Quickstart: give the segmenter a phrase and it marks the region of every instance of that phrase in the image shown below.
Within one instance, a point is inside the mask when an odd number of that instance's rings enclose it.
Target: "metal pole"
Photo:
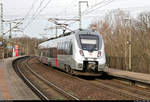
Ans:
[[[127,46],[127,36],[125,34],[125,69],[127,66],[126,60],[127,54],[126,48]],[[127,31],[126,30],[126,32],[127,32]]]
[[[131,50],[131,19],[129,18],[124,19],[129,22],[126,24],[128,24],[128,28],[129,40],[128,39],[129,50],[128,48],[129,53],[128,58],[129,56],[128,61],[129,65],[128,66],[128,70],[131,71],[132,71],[132,70],[131,66],[132,68],[131,62],[132,64],[131,59],[131,53],[132,55]],[[125,43],[125,60],[126,58],[126,45],[128,44]],[[125,36],[125,40],[126,43],[126,38],[127,39]],[[126,61],[125,62],[126,64]]]
[[[12,33],[11,26],[11,22],[9,22],[10,27],[10,31],[9,40],[10,42],[11,40],[12,36],[11,38]],[[13,58],[13,47],[11,50],[12,52],[12,54],[11,54]],[[9,45],[12,46],[14,45]]]
[[[11,32],[12,34],[11,26],[11,22],[9,22],[10,27],[10,31],[9,40],[11,39]]]
[[[81,21],[81,1],[79,1],[79,28],[80,30],[82,26]]]
[[[2,43],[4,44],[3,31],[3,7],[2,0],[0,0],[0,10],[1,8],[0,13],[0,36],[2,36]],[[2,59],[4,59],[4,45],[2,48],[3,51],[2,52]]]
[[[57,25],[56,27],[56,38],[57,36]]]
[[[131,48],[131,40],[132,42],[131,37],[131,20],[129,19],[130,28],[129,31],[130,29],[129,38],[129,71],[132,71],[131,58],[131,53],[132,55]]]
[[[25,52],[27,56],[28,54],[28,37],[24,32],[23,30],[22,33],[26,35],[26,46],[25,44],[26,47],[24,49],[24,54]]]
[[[29,52],[28,46],[29,48],[28,43],[28,36],[27,39],[27,56],[28,54],[28,50]]]
[[[81,8],[81,3],[86,3],[88,8],[88,1],[79,1],[79,29],[82,29],[82,21]]]
[[[0,10],[1,8],[0,13],[0,33],[2,34],[0,34],[3,38],[3,7],[2,0],[0,0],[0,7],[1,5]]]
[[[128,59],[128,70],[131,71],[131,27],[130,29],[131,25],[130,27],[131,23],[130,21],[131,21],[129,17],[124,19],[125,21],[127,30],[128,30],[126,34],[129,34],[129,38],[127,42],[127,36],[125,36],[125,65],[127,68],[126,63],[127,65],[126,61],[127,51],[126,52],[127,48],[127,44],[129,46],[128,51],[129,52]]]
[[[128,33],[126,29],[125,32],[126,33],[125,36],[125,69],[127,66],[126,59],[127,53],[126,49],[127,45],[127,33]],[[127,25],[125,21],[125,26],[127,30]]]

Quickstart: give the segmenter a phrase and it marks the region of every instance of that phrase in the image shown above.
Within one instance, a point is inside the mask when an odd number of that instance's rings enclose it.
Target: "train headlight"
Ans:
[[[100,57],[101,55],[101,51],[98,51],[98,52],[97,56]]]
[[[84,56],[83,50],[81,50],[79,51],[81,56]]]

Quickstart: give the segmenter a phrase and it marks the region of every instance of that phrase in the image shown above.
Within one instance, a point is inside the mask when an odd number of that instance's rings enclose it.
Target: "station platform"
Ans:
[[[136,81],[148,84],[150,84],[150,74],[139,73],[127,71],[120,70],[112,68],[105,68],[105,70],[104,70],[107,74],[118,77],[127,79]]]
[[[20,78],[16,73],[14,70],[12,66],[12,61],[17,58],[19,57],[12,57],[14,58],[9,58],[1,60],[0,61],[0,100],[40,100],[38,96],[33,92],[32,91]]]

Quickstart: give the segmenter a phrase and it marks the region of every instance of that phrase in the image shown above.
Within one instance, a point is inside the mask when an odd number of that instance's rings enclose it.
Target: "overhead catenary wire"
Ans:
[[[142,11],[146,9],[146,10],[150,10],[150,8],[149,7],[145,7],[141,6],[142,7],[132,7],[124,8],[120,8],[120,10],[124,10],[133,12],[138,11],[142,10],[140,11]],[[111,9],[99,10],[97,11],[108,11],[117,10],[119,8],[113,8],[115,9]],[[20,16],[24,16],[22,15],[6,15],[12,17],[12,16],[16,17]],[[41,15],[39,16],[44,17],[51,16],[52,15]],[[97,14],[95,15],[91,15],[94,16],[100,15],[102,14]],[[74,16],[77,18],[79,16]],[[46,19],[50,18],[49,17],[47,18]],[[75,15],[70,15],[73,16]],[[43,20],[44,19],[46,18],[43,18]],[[5,14],[4,16],[6,16]],[[63,15],[62,17],[64,17]],[[60,17],[61,19],[61,16]]]
[[[31,7],[24,18],[24,20],[27,18],[34,7],[34,6],[37,2],[37,0],[34,0],[31,6]]]
[[[89,8],[82,12],[82,14],[83,14],[91,9],[92,9],[99,5],[104,3],[105,2],[107,1],[105,0],[101,1],[100,2],[93,5]]]
[[[84,12],[82,12],[82,16],[85,13],[85,14],[88,14],[96,10],[95,10],[107,5],[114,1],[114,0],[109,0],[109,1],[104,0],[90,7],[88,10],[86,10]],[[103,5],[95,9],[92,8],[95,8],[97,6],[101,4],[106,3]],[[73,22],[68,25],[76,23],[76,21],[75,22]],[[93,10],[89,11],[88,10],[93,9]],[[88,11],[88,12],[87,11]],[[87,13],[86,12],[87,12]]]
[[[63,12],[64,11],[65,13],[65,11],[69,6],[70,8],[71,3],[72,4],[74,0],[72,0],[69,5],[70,6],[67,5],[68,6],[64,8],[59,14]],[[64,24],[68,22],[69,21],[65,21]],[[74,20],[76,17],[73,17]],[[66,28],[65,27],[65,29],[66,29]],[[70,30],[70,29],[69,28],[69,30]]]
[[[104,3],[105,2],[107,1],[105,0],[102,1],[91,6],[91,7],[81,13],[83,14],[89,10],[94,8],[99,5]],[[77,17],[76,15],[74,18]],[[72,24],[72,23],[71,22],[71,24]]]
[[[85,10],[82,14],[87,11],[103,3],[107,1],[105,0],[102,1],[93,5],[87,10]],[[76,21],[72,22],[67,25],[70,25],[76,23]],[[76,16],[74,17],[72,18],[79,18]],[[65,23],[68,21],[64,22]]]
[[[65,10],[72,4],[74,0],[72,0],[69,5],[68,7],[68,5],[67,3],[67,7],[65,7],[61,12],[60,10],[59,14],[63,12],[64,11],[65,13]]]
[[[40,9],[38,13],[35,15],[34,16],[30,22],[23,28],[25,30],[33,21],[34,20],[35,20],[38,15],[45,9],[52,0],[49,0],[44,7]]]
[[[31,6],[31,7],[27,13],[24,18],[24,22],[30,14],[31,11],[33,10],[34,6],[37,2],[37,0],[34,0]]]
[[[82,15],[91,13],[92,12],[99,8],[108,5],[110,3],[115,0],[103,0],[103,1],[99,2],[91,6],[90,8],[87,9],[88,9],[82,12]],[[97,6],[102,5],[102,6],[99,7],[98,8],[94,9],[95,7],[97,7]],[[75,22],[72,22],[68,25],[76,23],[76,21]],[[91,9],[94,9],[94,10],[91,10]],[[77,17],[75,16],[74,18]],[[89,10],[90,10],[90,11]]]
[[[28,22],[27,25],[31,23],[29,22],[33,22],[32,21],[39,10],[44,2],[44,0],[42,0],[39,5],[37,9],[35,11],[31,17],[31,21]]]
[[[101,4],[102,4],[106,3],[104,4],[109,3],[113,1],[114,0],[104,0],[100,2],[93,5],[88,9],[83,12],[82,14],[89,10],[94,8]],[[69,23],[68,25],[76,23],[76,21]],[[74,17],[72,18],[74,18],[78,17],[76,16]],[[65,9],[69,7],[67,5],[67,7]],[[69,22],[67,21],[63,23]],[[106,5],[104,5],[104,6],[105,6]],[[90,12],[91,12],[91,11],[90,10]]]
[[[45,0],[42,0],[40,3],[39,7],[35,10],[35,12],[32,16],[31,18],[33,18],[36,14],[42,5],[44,1]]]
[[[107,1],[104,5],[101,5],[101,6],[91,10],[85,13],[85,12],[83,13],[88,14],[98,9],[107,5],[108,5],[114,1],[115,0],[111,0]]]
[[[24,19],[23,17],[22,19],[19,23],[18,21],[15,26],[14,26],[10,29],[4,33],[2,34],[4,35],[11,31],[12,30],[20,25]]]
[[[26,14],[24,18],[23,18],[18,22],[17,22],[15,26],[14,26],[10,29],[4,33],[2,34],[4,35],[11,31],[12,30],[17,27],[27,18],[34,6],[37,0],[34,0],[32,4],[30,9],[29,10]]]

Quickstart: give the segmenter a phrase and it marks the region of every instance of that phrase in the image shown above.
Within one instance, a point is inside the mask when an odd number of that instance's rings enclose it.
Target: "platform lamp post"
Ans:
[[[131,61],[132,57],[131,54],[132,54],[131,50],[132,52],[131,47],[131,40],[132,42],[131,35],[131,19],[129,18],[124,18],[125,22],[127,22],[128,26],[129,24],[130,29],[128,29],[129,37],[129,39],[126,43],[125,41],[125,45],[128,44],[129,46],[129,63],[128,70],[131,71],[132,71],[132,64],[131,66],[132,62],[131,63],[132,59]],[[125,54],[126,54],[126,48],[125,50]],[[127,56],[125,56],[125,57],[126,57]]]

